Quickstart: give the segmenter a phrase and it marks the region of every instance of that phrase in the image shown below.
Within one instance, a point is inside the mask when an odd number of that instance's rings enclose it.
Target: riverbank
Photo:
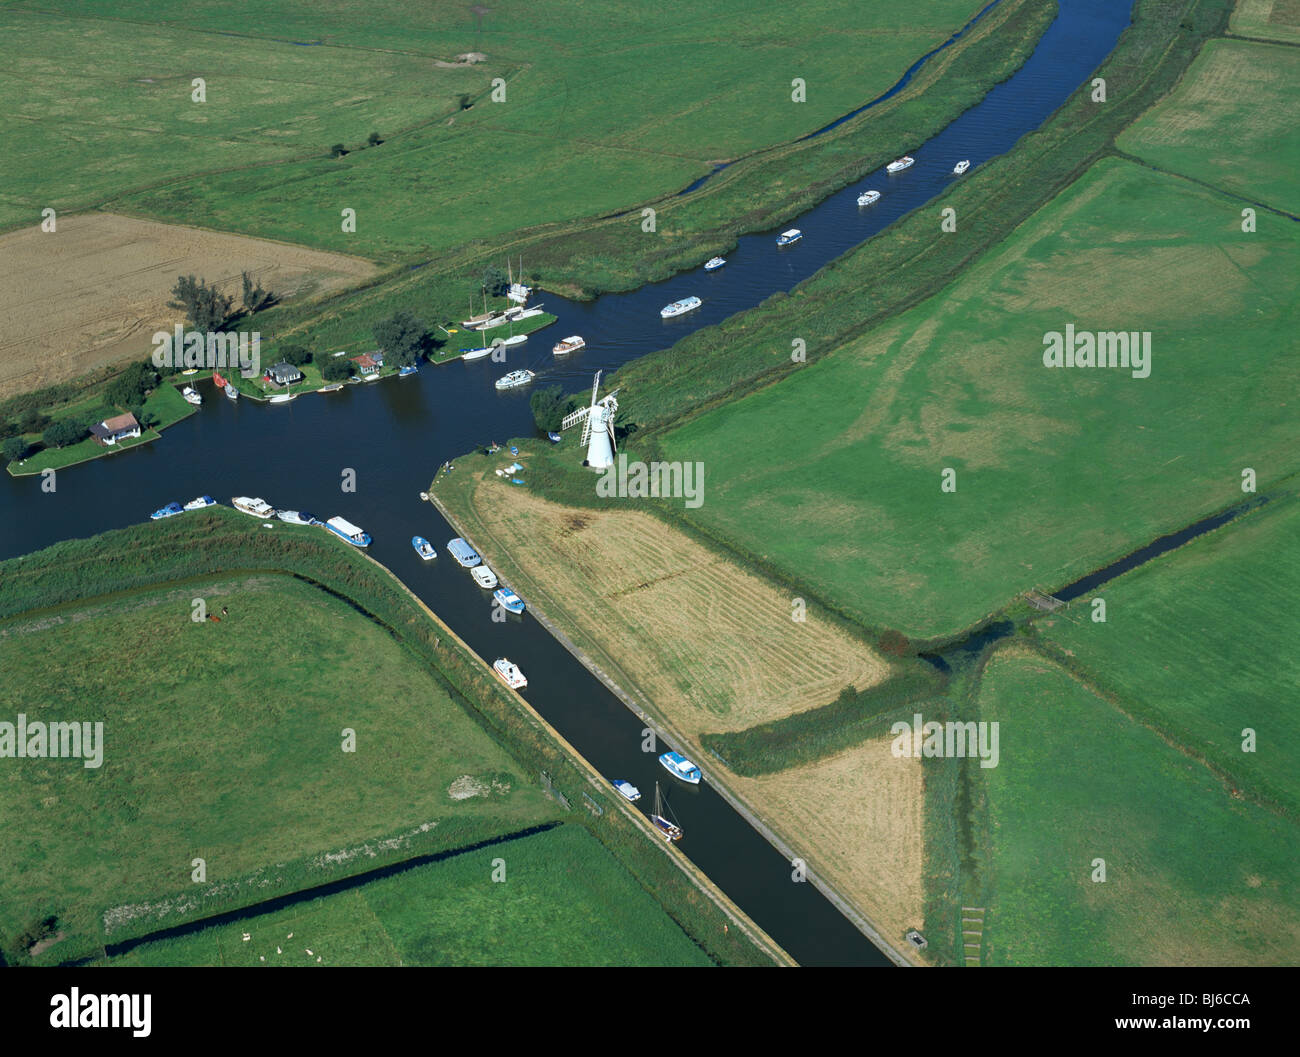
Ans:
[[[71,541],[2,565],[7,588],[0,616],[5,631],[57,622],[87,599],[104,611],[99,620],[135,606],[162,587],[184,600],[180,621],[191,627],[189,597],[198,585],[211,577],[291,576],[301,589],[322,590],[348,603],[437,681],[451,708],[462,709],[509,751],[528,776],[546,773],[552,798],[561,793],[572,809],[571,818],[592,831],[718,962],[759,964],[783,957],[760,930],[679,863],[645,825],[638,827],[620,807],[619,798],[515,695],[505,690],[478,658],[379,563],[315,530],[278,525],[272,533],[232,510],[210,509],[160,523],[122,530],[89,540]],[[203,903],[206,913],[265,899],[268,879],[250,874],[250,885],[227,885]],[[382,735],[367,725],[356,726],[359,742]],[[335,732],[349,720],[342,715],[324,725]],[[149,931],[147,918],[135,916],[135,933]],[[409,840],[393,851],[408,858],[414,846]],[[451,838],[454,828],[441,825],[429,832]],[[133,935],[132,927],[115,932],[115,941]],[[231,615],[247,603],[230,599]],[[293,869],[278,884],[293,883]],[[202,625],[188,633],[203,636]]]

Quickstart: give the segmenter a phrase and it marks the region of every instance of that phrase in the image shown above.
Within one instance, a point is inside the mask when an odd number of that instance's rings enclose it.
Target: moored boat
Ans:
[[[418,555],[425,561],[431,560],[437,557],[435,548],[424,538],[418,535],[411,538],[412,545]]]
[[[152,520],[159,520],[184,513],[184,509],[179,502],[168,502],[164,507],[157,510],[150,515]]]
[[[337,383],[333,383],[322,387],[317,390],[318,393],[330,393],[340,391],[344,388],[343,383],[339,382]]]
[[[789,245],[799,240],[803,237],[801,230],[797,229],[789,229],[779,235],[776,241],[778,246],[782,246]]]
[[[352,545],[363,548],[368,546],[371,542],[371,536],[360,528],[338,516],[328,519],[325,523],[325,527]]]
[[[398,377],[408,377],[418,373],[418,367],[415,365],[408,365],[400,368],[398,372]]]
[[[277,512],[277,517],[282,521],[287,523],[310,526],[318,523],[317,519],[309,512],[289,510],[282,510]]]
[[[281,393],[269,398],[269,403],[274,404],[284,404],[296,400],[297,394],[289,393]]]
[[[493,594],[494,600],[510,613],[521,614],[526,608],[522,599],[509,588],[503,586],[497,588]]]
[[[493,351],[494,345],[488,345],[479,347],[462,349],[462,354],[461,359],[468,361],[479,359],[489,355]]]
[[[655,805],[654,810],[650,817],[653,824],[664,839],[670,842],[680,840],[684,834],[681,828],[667,817],[666,813],[667,809],[662,799],[660,788],[656,781],[655,792]]]
[[[572,335],[555,344],[552,351],[554,355],[564,355],[577,350],[584,348],[586,344],[584,338],[578,335]]]
[[[454,538],[447,545],[448,551],[462,567],[472,568],[481,564],[482,560],[476,551],[462,538]]]
[[[636,802],[641,798],[641,794],[637,788],[629,782],[619,779],[611,779],[612,786],[622,795],[631,802]]]
[[[552,443],[560,443],[562,439],[562,434],[552,431],[548,431],[547,436]]]
[[[505,658],[499,658],[493,663],[493,668],[496,673],[511,689],[518,690],[527,686],[527,680],[517,665]]]
[[[721,268],[727,263],[725,258],[719,256],[715,256],[705,263],[704,268],[707,271],[712,271]]]
[[[955,166],[952,172],[956,175],[960,175],[968,171],[971,165],[970,160],[961,160]]]
[[[523,386],[529,384],[535,377],[535,373],[529,370],[516,370],[509,373],[495,382],[495,389],[504,390]]]
[[[528,334],[521,334],[519,335],[512,335],[501,342],[502,346],[507,347],[513,347],[523,343],[528,339]]]
[[[886,171],[890,173],[895,173],[903,170],[914,164],[915,159],[910,156],[905,156],[890,163],[886,166]]]
[[[182,395],[185,400],[191,404],[197,406],[202,404],[202,396],[191,386],[185,386],[182,390]]]
[[[497,578],[487,565],[481,564],[471,569],[471,576],[482,588],[491,590],[496,587],[498,583]]]
[[[209,496],[206,495],[196,498],[184,504],[184,510],[192,510],[201,509],[215,504],[215,500]]]
[[[661,318],[672,318],[693,310],[702,305],[702,300],[698,297],[692,295],[672,303],[661,309]]]
[[[676,777],[690,784],[699,784],[702,776],[700,769],[691,761],[682,754],[670,751],[662,754],[659,758],[661,765]]]
[[[223,388],[228,384],[227,381],[218,371],[214,370],[212,376],[213,383],[218,389]]]
[[[229,400],[234,401],[238,399],[239,395],[239,391],[236,386],[228,382],[223,388],[222,390],[224,394]]]
[[[255,517],[266,519],[276,516],[276,510],[269,504],[260,498],[238,497],[232,497],[232,505],[235,509]]]
[[[866,206],[872,204],[881,198],[881,193],[876,190],[869,190],[860,194],[857,199],[858,206]]]

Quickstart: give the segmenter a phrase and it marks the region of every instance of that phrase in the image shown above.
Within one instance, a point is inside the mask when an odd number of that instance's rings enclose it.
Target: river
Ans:
[[[418,375],[306,397],[282,406],[226,401],[206,381],[199,386],[206,400],[199,413],[167,430],[160,440],[112,457],[59,471],[54,492],[43,492],[40,478],[0,478],[0,559],[138,522],[168,501],[209,494],[226,503],[232,495],[263,496],[270,504],[344,517],[366,528],[375,539],[371,551],[485,659],[508,655],[529,675],[528,701],[603,774],[630,780],[648,794],[659,779],[687,836],[678,847],[800,963],[810,965],[887,965],[888,959],[811,884],[792,882],[790,864],[707,784],[691,789],[666,777],[653,756],[642,752],[641,722],[531,617],[493,624],[487,596],[444,551],[452,530],[419,496],[443,462],[491,440],[533,434],[527,388],[499,394],[491,383],[509,368],[529,367],[539,373],[535,385],[558,384],[573,392],[589,387],[594,370],[614,368],[755,305],[778,290],[786,290],[944,190],[956,160],[969,158],[974,166],[1005,152],[1085,84],[1129,23],[1132,0],[1061,0],[1060,12],[1025,65],[932,139],[909,149],[917,164],[900,174],[874,173],[785,225],[802,228],[803,240],[778,251],[772,231],[743,237],[724,268],[710,274],[697,270],[629,292],[580,303],[546,294],[541,300],[559,321],[510,353],[508,366],[483,361],[424,367]],[[704,299],[704,307],[674,321],[660,321],[659,307],[693,293]],[[548,350],[560,336],[584,334],[588,348],[558,363]],[[408,543],[415,533],[429,538],[441,552],[437,562],[423,563]],[[883,191],[878,204],[859,210],[855,196],[866,186]],[[340,489],[345,470],[356,471],[355,494]]]

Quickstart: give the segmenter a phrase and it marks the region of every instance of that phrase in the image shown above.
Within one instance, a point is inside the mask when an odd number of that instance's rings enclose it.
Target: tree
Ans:
[[[142,403],[149,392],[158,383],[158,373],[149,362],[140,362],[131,365],[107,387],[104,394],[106,401],[114,406],[132,408]]]
[[[344,144],[340,143],[335,143],[330,149],[330,156],[336,158],[346,155],[348,152]]]
[[[386,359],[401,367],[415,364],[429,345],[429,336],[425,325],[407,310],[400,310],[391,317],[376,324],[373,331],[376,342]]]
[[[280,359],[294,366],[299,367],[311,361],[313,356],[311,350],[301,345],[292,344],[283,346],[279,350]]]
[[[495,265],[488,265],[483,273],[482,284],[489,296],[494,297],[503,296],[509,289],[508,275]]]
[[[893,629],[887,629],[879,636],[878,645],[879,651],[887,656],[903,657],[908,655],[912,648],[908,638],[902,633]]]
[[[557,385],[534,391],[530,398],[530,405],[537,428],[544,432],[558,431],[562,420],[573,408],[574,399],[566,395],[563,389]]]
[[[60,448],[76,442],[82,439],[87,430],[85,426],[78,422],[65,419],[52,422],[45,430],[42,436],[42,440],[46,447]]]
[[[192,276],[180,276],[172,291],[174,299],[169,307],[183,309],[186,313],[192,329],[203,332],[214,332],[222,329],[230,317],[232,298],[221,293],[215,285],[209,287],[205,281]]]
[[[383,141],[378,132],[373,131],[369,134],[367,142],[369,146],[373,147],[381,144]]]
[[[354,367],[351,361],[343,357],[331,357],[324,360],[320,367],[320,371],[323,379],[328,382],[343,381],[352,375]]]
[[[18,462],[25,456],[28,449],[28,444],[25,438],[20,436],[14,436],[6,439],[0,447],[0,452],[6,462]]]
[[[241,272],[242,284],[242,304],[245,311],[251,314],[264,307],[273,300],[273,295],[252,279],[248,272]]]

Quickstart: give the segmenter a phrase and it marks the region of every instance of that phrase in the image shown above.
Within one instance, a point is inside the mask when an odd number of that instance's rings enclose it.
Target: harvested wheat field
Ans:
[[[849,685],[862,689],[883,680],[889,667],[871,648],[811,613],[803,624],[793,621],[791,596],[646,513],[622,506],[599,512],[564,507],[488,478],[469,483],[475,493],[469,504],[456,503],[458,512],[473,508],[467,530],[520,592],[572,633],[579,644],[615,670],[615,677],[650,702],[681,734],[696,740],[702,732],[740,729],[827,704]]]
[[[792,850],[867,916],[887,940],[915,961],[922,961],[909,944],[901,942],[906,930],[923,926],[923,854],[924,784],[922,759],[893,757],[890,737],[870,740],[838,756],[774,775],[754,779],[733,777],[729,783],[781,833],[798,835]]]
[[[365,260],[268,241],[107,214],[59,216],[55,233],[32,227],[0,236],[0,315],[7,323],[0,337],[0,398],[74,378],[114,363],[143,357],[152,351],[151,335],[184,320],[166,305],[178,276],[193,274],[219,284],[238,301],[241,272],[247,271],[264,287],[283,300],[317,294],[343,287],[374,274],[377,267]]]

